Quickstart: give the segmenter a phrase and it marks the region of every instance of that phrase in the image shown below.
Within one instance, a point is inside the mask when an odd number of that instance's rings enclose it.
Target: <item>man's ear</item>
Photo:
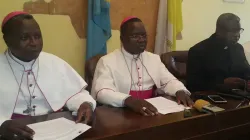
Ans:
[[[224,39],[225,39],[226,35],[224,32],[218,32],[217,34],[219,38]]]
[[[3,38],[7,46],[8,46],[8,41],[9,43],[7,36],[5,35],[3,35]]]
[[[11,41],[11,37],[10,37],[7,35],[3,35],[3,38],[7,46],[8,47],[12,46],[13,41]]]

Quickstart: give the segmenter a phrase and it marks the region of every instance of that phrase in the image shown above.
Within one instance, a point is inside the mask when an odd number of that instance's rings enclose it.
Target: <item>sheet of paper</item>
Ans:
[[[72,140],[86,131],[91,128],[91,127],[85,124],[79,123],[77,124],[74,122],[64,118],[59,118],[53,120],[37,123],[29,125],[27,126],[29,127],[35,131],[35,134],[33,140]]]
[[[179,105],[175,102],[171,100],[167,99],[163,97],[157,97],[155,98],[148,99],[145,101],[147,101],[157,108],[158,112],[162,114],[166,114],[178,112],[182,111],[186,108],[182,105]],[[185,109],[190,109],[189,107]]]

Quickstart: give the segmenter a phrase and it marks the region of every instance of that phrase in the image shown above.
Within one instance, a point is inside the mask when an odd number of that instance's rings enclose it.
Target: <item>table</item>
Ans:
[[[77,140],[127,140],[131,139],[156,140],[160,139],[165,140],[165,139],[174,140],[218,140],[238,139],[242,140],[247,137],[250,137],[250,106],[243,107],[236,109],[234,108],[242,101],[226,98],[229,102],[226,104],[217,105],[226,109],[226,111],[221,112],[214,114],[203,114],[199,112],[194,109],[191,110],[193,116],[188,118],[184,118],[183,112],[173,113],[174,114],[163,115],[152,117],[145,117],[135,113],[129,110],[130,109],[113,108],[105,106],[101,106],[96,109],[94,119],[92,125],[93,128],[89,130],[85,133],[76,139]],[[62,112],[60,113],[50,114],[45,116],[33,117],[29,119],[24,119],[19,120],[28,124],[48,120],[60,117],[64,117],[69,119],[73,119],[69,112]]]
[[[118,140],[139,139],[154,140],[163,139],[178,140],[182,139],[191,140],[206,140],[227,139],[232,138],[239,137],[239,135],[247,135],[250,131],[250,107],[245,107],[238,109],[231,109],[227,108],[228,110],[224,112],[218,113],[215,115],[203,114],[199,113],[195,110],[192,110],[193,117],[187,118],[183,118],[183,112],[165,115],[154,117],[143,117],[139,115],[133,113],[128,110],[124,109],[124,110],[115,108],[101,107],[96,110],[97,119],[93,125],[93,128],[82,136],[87,140]],[[234,107],[238,103],[233,103],[232,103]],[[240,117],[238,116],[243,116],[239,119],[235,119]]]

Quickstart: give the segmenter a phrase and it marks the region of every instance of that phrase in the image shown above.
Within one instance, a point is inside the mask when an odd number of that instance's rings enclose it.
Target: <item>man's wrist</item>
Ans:
[[[182,90],[178,90],[176,93],[176,95],[179,93],[184,93],[189,96],[192,94],[187,90],[183,89]]]
[[[128,107],[130,103],[130,101],[132,97],[133,96],[129,96],[125,98],[123,102],[123,106],[126,107]]]
[[[94,107],[93,103],[86,101],[87,102],[83,102],[82,104],[86,103],[90,105],[91,108],[94,112]]]

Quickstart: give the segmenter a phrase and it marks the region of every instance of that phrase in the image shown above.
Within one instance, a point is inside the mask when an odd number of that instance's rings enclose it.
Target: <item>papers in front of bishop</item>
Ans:
[[[88,130],[88,129],[92,128],[91,127],[85,124],[79,123],[77,124],[74,122],[64,118],[59,118],[53,120],[37,123],[28,125],[28,127],[29,127],[35,131],[35,136],[34,134],[33,140],[72,140]]]
[[[171,100],[167,99],[163,97],[157,97],[155,98],[148,99],[145,101],[147,101],[157,108],[158,112],[165,115],[166,114],[178,112],[184,111],[184,109],[190,109],[189,107],[187,108],[182,105],[177,105],[179,104]]]

